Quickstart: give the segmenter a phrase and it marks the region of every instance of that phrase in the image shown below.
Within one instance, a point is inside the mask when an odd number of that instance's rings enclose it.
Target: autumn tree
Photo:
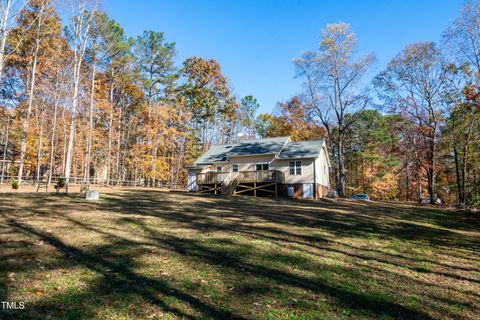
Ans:
[[[54,58],[59,48],[61,40],[61,24],[60,19],[55,9],[49,0],[36,0],[31,2],[20,12],[17,23],[17,27],[11,31],[9,41],[9,46],[14,46],[18,49],[11,56],[8,62],[8,68],[16,70],[17,77],[12,77],[9,79],[17,82],[9,87],[13,90],[10,95],[18,103],[23,106],[22,128],[20,154],[18,174],[18,181],[21,182],[24,171],[32,112],[34,106],[34,102],[37,101],[36,108],[45,104],[37,103],[42,100],[42,96],[35,97],[38,83],[45,85],[53,75],[51,71],[54,64]],[[19,94],[15,92],[18,88],[23,88],[25,94],[19,99],[14,96]],[[40,140],[44,136],[40,135]],[[44,118],[42,118],[42,127]]]
[[[441,52],[433,42],[422,42],[406,46],[389,64],[386,70],[376,77],[375,86],[382,91],[382,97],[385,103],[389,106],[391,111],[401,113],[408,120],[416,125],[426,151],[424,162],[428,181],[428,191],[431,203],[435,203],[436,199],[437,149],[440,138],[439,130],[444,120],[442,113],[445,106],[442,92],[446,79],[446,70]]]
[[[443,35],[442,41],[449,60],[449,75],[445,92],[446,99],[449,105],[449,115],[445,133],[449,138],[449,147],[453,150],[458,203],[463,206],[472,202],[475,197],[472,192],[467,192],[468,185],[475,185],[473,175],[469,175],[469,168],[474,169],[476,160],[480,154],[475,152],[475,144],[478,140],[478,132],[480,128],[480,120],[478,107],[478,85],[480,73],[480,35],[478,31],[480,24],[480,0],[469,0],[464,3],[460,15],[448,26]]]
[[[400,147],[401,143],[400,127],[401,120],[399,115],[382,115],[379,111],[370,109],[361,111],[354,115],[357,119],[353,125],[349,128],[347,134],[349,138],[346,145],[347,180],[351,193],[368,193],[373,199],[384,200],[395,200],[401,197],[400,191],[401,157]]]
[[[304,81],[305,99],[315,113],[325,129],[330,143],[334,149],[336,168],[336,185],[339,196],[345,196],[345,168],[344,145],[348,128],[354,123],[356,118],[347,116],[367,107],[369,101],[368,96],[360,90],[360,81],[375,60],[373,53],[358,57],[355,55],[357,48],[357,42],[356,37],[348,24],[344,23],[328,24],[325,29],[321,31],[321,38],[318,50],[303,53],[300,58],[295,59],[296,75]]]
[[[220,122],[220,138],[218,142],[224,141],[226,120],[235,114],[234,109],[239,106],[232,98],[227,79],[222,73],[220,64],[215,59],[207,59],[196,57],[191,57],[184,61],[183,66],[183,73],[186,79],[186,83],[184,87],[184,91],[189,109],[191,110],[196,132],[199,134],[203,151],[206,151],[212,143],[213,137],[210,133],[214,132],[216,125]]]
[[[157,178],[157,172],[166,168],[166,159],[159,154],[159,147],[167,136],[167,115],[170,111],[168,101],[171,97],[172,92],[174,92],[173,87],[178,78],[177,70],[173,60],[176,54],[175,43],[166,41],[163,32],[145,31],[142,36],[138,37],[135,43],[134,52],[136,59],[138,68],[141,74],[142,84],[145,93],[147,108],[143,129],[145,153],[146,157],[150,159],[151,168],[150,173],[150,177],[155,185]]]
[[[79,104],[79,97],[81,88],[82,68],[86,51],[93,16],[96,10],[97,4],[95,0],[71,0],[71,23],[69,27],[68,32],[73,52],[72,75],[73,88],[71,108],[70,112],[71,114],[67,148],[66,159],[64,171],[64,175],[68,183],[71,173],[74,148],[74,141],[76,126],[77,109]]]

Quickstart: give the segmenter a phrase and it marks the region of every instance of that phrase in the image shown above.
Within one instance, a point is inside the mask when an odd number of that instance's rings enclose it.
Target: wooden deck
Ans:
[[[261,170],[257,171],[225,172],[216,172],[198,173],[196,177],[196,182],[200,189],[199,193],[230,194],[239,194],[252,191],[254,196],[258,195],[256,190],[274,194],[276,198],[278,195],[278,185],[284,183],[284,175],[281,171],[273,170]]]

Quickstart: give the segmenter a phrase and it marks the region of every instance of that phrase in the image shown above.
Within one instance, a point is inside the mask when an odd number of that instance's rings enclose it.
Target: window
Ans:
[[[265,170],[269,170],[269,164],[267,163],[257,163],[255,167],[256,171]]]
[[[301,167],[301,161],[290,161],[289,164],[289,174],[292,175],[300,175],[302,174]]]
[[[234,172],[238,172],[239,171],[238,164],[232,164],[232,171]]]
[[[221,166],[217,166],[216,169],[217,172],[222,172],[223,171],[223,167]]]

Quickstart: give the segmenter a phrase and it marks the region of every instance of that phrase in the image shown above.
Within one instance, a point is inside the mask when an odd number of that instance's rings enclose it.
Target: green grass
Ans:
[[[0,310],[0,319],[362,319],[478,319],[480,312],[480,217],[446,210],[397,204],[273,200],[264,198],[239,197],[235,198],[134,190],[103,194],[99,202],[86,202],[78,195],[30,194],[0,194],[0,301],[23,301],[26,309],[13,311]]]

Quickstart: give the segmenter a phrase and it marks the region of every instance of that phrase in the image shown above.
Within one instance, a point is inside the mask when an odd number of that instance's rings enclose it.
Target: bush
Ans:
[[[57,182],[58,187],[62,187],[63,188],[65,186],[66,182],[65,178],[59,178],[58,183]]]
[[[11,185],[13,190],[14,189],[16,190],[19,189],[19,184],[17,180],[12,180]]]

